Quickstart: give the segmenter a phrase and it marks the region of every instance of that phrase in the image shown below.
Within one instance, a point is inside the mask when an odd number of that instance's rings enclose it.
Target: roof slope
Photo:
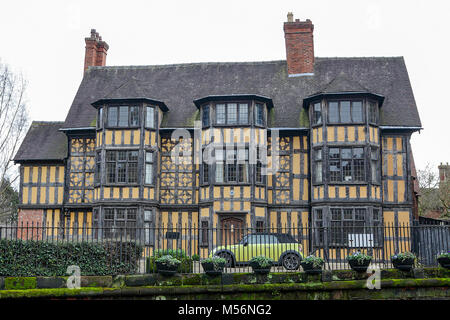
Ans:
[[[62,160],[67,157],[67,137],[63,132],[59,131],[64,122],[55,122],[33,121],[18,151],[15,156],[14,161],[41,160]]]
[[[365,57],[363,58],[316,58],[314,76],[288,77],[286,61],[249,62],[233,63],[204,63],[150,66],[90,67],[84,76],[62,128],[72,128],[91,127],[95,123],[96,111],[90,104],[102,98],[130,98],[145,97],[165,102],[169,109],[162,124],[166,127],[191,127],[190,119],[195,116],[196,110],[193,100],[210,95],[255,94],[271,98],[274,104],[273,115],[269,124],[272,127],[301,127],[301,112],[303,99],[328,87],[344,87],[350,91],[349,84],[362,88],[366,88],[371,92],[385,97],[381,113],[381,125],[392,126],[421,126],[420,120],[403,57]]]

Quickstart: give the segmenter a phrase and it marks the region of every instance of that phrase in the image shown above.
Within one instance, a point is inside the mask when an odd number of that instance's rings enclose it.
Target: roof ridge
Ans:
[[[135,69],[158,68],[162,68],[184,66],[214,65],[234,65],[238,64],[245,65],[254,65],[276,63],[284,63],[287,61],[284,59],[280,60],[275,60],[253,61],[231,61],[219,62],[221,61],[199,62],[175,63],[171,64],[139,65],[130,65],[108,66],[91,66],[88,68],[93,70],[97,69],[108,69],[112,70],[117,69]],[[341,57],[335,56],[337,57],[315,57],[315,59],[324,60],[340,60],[344,59],[349,60],[385,59],[403,59],[403,56],[367,56]]]

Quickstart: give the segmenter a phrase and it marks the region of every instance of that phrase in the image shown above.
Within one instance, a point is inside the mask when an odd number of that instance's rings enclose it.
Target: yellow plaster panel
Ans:
[[[40,198],[39,203],[43,204],[46,203],[46,189],[45,187],[41,187],[40,190]]]
[[[402,139],[403,138],[399,137],[397,138],[396,139],[396,145],[397,151],[402,151]]]
[[[298,136],[294,136],[293,139],[293,148],[295,149],[299,149],[301,148],[300,141],[300,137]]]
[[[339,198],[345,198],[346,196],[346,187],[342,186],[341,186],[337,189],[339,189]]]
[[[122,133],[124,134],[123,139],[123,143],[128,145],[131,144],[131,132],[130,130],[126,130]]]
[[[54,204],[55,202],[55,187],[49,187],[49,204]]]
[[[244,141],[245,143],[249,143],[250,141],[250,135],[251,129],[249,128],[244,128],[243,131],[243,135]]]
[[[58,189],[58,204],[61,204],[63,201],[63,195],[64,189],[65,188],[61,187],[56,188]]]
[[[362,126],[359,126],[358,129],[358,141],[365,141],[365,130],[363,129],[366,129]]]
[[[223,203],[223,207],[225,211],[230,211],[230,201],[224,201]]]
[[[140,143],[140,130],[134,130],[133,140],[133,144],[135,145],[139,145]]]
[[[31,167],[32,171],[32,181],[33,183],[37,183],[38,179],[38,171],[39,167]]]
[[[220,187],[214,187],[214,198],[218,198],[222,197],[219,195],[221,194],[220,191]]]
[[[367,198],[367,187],[365,186],[361,186],[359,189],[360,194],[360,198]]]
[[[214,211],[220,211],[220,202],[219,201],[215,201],[214,204]]]
[[[255,207],[255,216],[262,217],[264,217],[265,213],[263,212],[265,211],[264,208],[260,207]]]
[[[58,182],[64,182],[64,167],[60,166],[59,169],[59,175],[58,180],[59,178]]]
[[[52,183],[56,182],[56,168],[55,166],[51,166],[50,169],[50,183]]]
[[[300,179],[294,178],[293,181],[293,199],[297,201],[299,200],[300,196]]]
[[[294,154],[293,157],[293,174],[300,174],[300,154]]]
[[[30,167],[26,166],[25,166],[23,171],[24,175],[23,181],[24,183],[28,183],[29,182],[30,172]]]
[[[200,213],[201,213],[201,217],[209,217],[209,208],[201,208]]]
[[[120,196],[120,189],[118,188],[113,188],[113,198],[118,199]]]
[[[41,174],[41,183],[45,183],[43,184],[47,183],[47,167],[43,166],[45,167],[42,167]]]
[[[303,185],[304,183],[303,192],[303,199],[304,201],[308,200],[309,195],[308,186],[308,181],[307,179],[303,179]]]
[[[139,188],[132,188],[132,198],[135,199],[139,198]]]
[[[397,176],[403,176],[403,158],[402,154],[398,154],[396,155],[397,159],[396,159],[397,161]]]
[[[250,211],[251,206],[250,202],[247,201],[246,203],[245,201],[243,207],[245,211]]]
[[[250,198],[250,187],[244,187],[244,198]]]
[[[223,190],[223,197],[226,198],[230,198],[230,187],[224,187]]]
[[[32,204],[36,204],[37,202],[37,187],[32,187],[31,190],[31,202]]]
[[[393,176],[393,156],[392,154],[388,154],[387,157],[387,172],[388,176]]]
[[[110,197],[110,189],[109,187],[105,187],[104,190],[103,195],[104,193],[104,198],[107,199]]]
[[[122,194],[123,198],[130,198],[129,192],[129,188],[128,187],[124,187],[126,188],[123,188],[123,192]],[[106,191],[106,188],[105,189]]]
[[[314,128],[312,132],[312,136],[313,138],[312,140],[313,144],[317,143],[317,128]]]
[[[336,198],[336,196],[335,187],[333,186],[329,186],[328,189],[328,194],[329,198],[334,199],[332,198]]]
[[[117,145],[122,144],[122,131],[118,130],[117,130],[115,131],[114,132],[115,144]]]
[[[387,181],[388,187],[388,201],[392,202],[393,200],[394,202],[394,190],[393,186],[394,182],[393,180],[389,180]]]
[[[22,203],[24,204],[28,203],[28,187],[23,187],[22,196]]]
[[[355,127],[347,127],[348,139],[348,141],[355,141]]]
[[[323,140],[323,132],[322,127],[319,127],[318,130],[318,141],[320,144]]]
[[[402,225],[409,224],[410,220],[410,216],[408,211],[399,211],[398,214],[398,221],[399,225]]]
[[[394,219],[394,212],[392,211],[383,211],[383,219],[386,224],[393,224],[395,220]]]
[[[405,200],[405,182],[403,181],[397,181],[398,200],[398,202],[404,202]]]
[[[320,187],[319,188],[319,195],[320,199],[323,199],[324,197],[324,187],[322,186]]]
[[[337,127],[337,141],[342,142],[346,141],[345,140],[345,128],[341,126]]]
[[[112,131],[108,130],[105,133],[105,144],[107,145],[111,145],[112,143]]]
[[[356,187],[354,186],[350,186],[349,189],[349,197],[351,198],[355,198],[357,197],[356,192]]]
[[[308,174],[308,157],[306,153],[304,155],[304,169],[303,174]]]
[[[331,142],[335,141],[334,128],[335,127],[327,127],[327,141]]]

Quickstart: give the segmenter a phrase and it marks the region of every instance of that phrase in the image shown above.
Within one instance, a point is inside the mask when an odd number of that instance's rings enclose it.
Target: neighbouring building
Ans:
[[[422,127],[403,57],[314,57],[313,26],[311,20],[301,21],[289,14],[284,25],[286,60],[272,61],[134,66],[105,66],[108,46],[93,29],[86,41],[84,76],[64,122],[33,122],[14,160],[21,167],[19,222],[38,223],[68,227],[174,226],[178,225],[204,228],[225,226],[257,228],[306,225],[325,226],[408,224],[414,219],[415,190],[412,174],[413,165],[410,136]],[[261,155],[267,150],[269,165],[278,153],[279,169],[272,175],[264,175],[266,164]],[[197,162],[196,155],[201,151],[215,156],[215,163]],[[175,153],[184,153],[183,162],[177,164],[171,157]],[[182,139],[171,139],[174,130],[185,133]],[[255,152],[256,160],[250,161]]]

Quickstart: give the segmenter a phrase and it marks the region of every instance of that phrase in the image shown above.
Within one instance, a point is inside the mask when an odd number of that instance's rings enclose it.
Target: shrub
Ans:
[[[273,262],[273,260],[264,256],[255,256],[257,257],[253,257],[250,261],[250,265],[259,267],[260,268],[267,268],[272,266]]]
[[[416,255],[410,252],[403,252],[405,253],[401,253],[393,255],[391,258],[392,261],[399,262],[401,263],[406,261],[410,259],[416,259]]]
[[[218,256],[212,256],[212,257],[204,259],[201,261],[202,265],[208,263],[213,265],[213,269],[216,271],[220,270],[224,270],[223,269],[227,261],[225,259]]]
[[[157,259],[156,260],[157,263],[170,268],[173,267],[175,267],[181,264],[180,260],[179,260],[175,258],[170,255],[165,255]]]
[[[313,255],[310,255],[308,256],[302,260],[302,264],[306,264],[311,265],[314,269],[318,269],[322,267],[324,263],[324,261],[321,257],[317,257]]]
[[[200,256],[197,254],[193,254],[191,257],[193,261],[200,261]]]
[[[168,255],[179,260],[181,262],[178,268],[178,273],[192,273],[193,268],[192,267],[192,261],[194,260],[186,255],[185,251],[179,249],[173,250],[175,249],[166,249],[162,250],[155,250],[153,256],[146,258],[146,273],[152,273],[157,272],[155,260],[163,256]]]
[[[71,265],[76,265],[80,267],[81,275],[107,275],[137,273],[138,263],[142,252],[142,247],[133,242],[50,242],[30,240],[26,241],[22,240],[6,240],[4,239],[0,241],[0,276],[26,277],[27,276],[66,276],[67,267]]]
[[[442,251],[441,253],[437,255],[437,259],[442,258],[450,258],[450,251],[446,252]]]
[[[356,262],[358,264],[363,264],[368,261],[371,261],[373,256],[367,255],[358,251],[346,257],[347,260]]]

